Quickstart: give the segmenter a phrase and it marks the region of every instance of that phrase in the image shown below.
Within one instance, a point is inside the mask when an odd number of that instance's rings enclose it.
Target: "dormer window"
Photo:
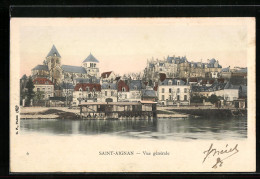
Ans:
[[[172,85],[172,81],[170,79],[168,82],[168,85]]]
[[[92,91],[95,92],[96,91],[94,87]]]
[[[124,92],[125,91],[125,87],[122,87],[122,91]]]
[[[87,86],[86,91],[89,91],[89,87],[88,88]]]
[[[82,88],[79,88],[79,91],[82,91]]]
[[[109,84],[108,88],[110,89],[111,87]]]
[[[180,81],[177,81],[177,85],[180,85]]]

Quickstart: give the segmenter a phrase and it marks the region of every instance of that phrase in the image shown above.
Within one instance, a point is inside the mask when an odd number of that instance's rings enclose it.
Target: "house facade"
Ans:
[[[131,102],[137,102],[141,101],[142,89],[142,81],[140,80],[132,80],[130,81],[129,90],[130,94],[129,95],[128,101]]]
[[[104,82],[103,84],[102,82],[101,89],[101,93],[98,99],[98,102],[117,102],[118,100],[117,87],[116,83],[114,83]]]
[[[45,100],[48,100],[49,98],[54,96],[54,85],[51,81],[46,78],[37,78],[33,80],[34,86],[35,86],[33,90],[34,90],[35,93],[40,92],[42,94],[42,98]]]
[[[188,85],[183,81],[182,80],[170,79],[166,78],[168,79],[166,79],[158,84],[157,92],[158,100],[159,104],[164,105],[189,105],[190,103],[190,86]]]
[[[129,86],[127,85],[125,81],[121,80],[119,80],[117,84],[118,96],[118,101],[121,102],[128,102],[129,100],[130,94],[129,90]]]
[[[82,102],[97,102],[99,97],[100,97],[101,90],[101,86],[100,84],[86,83],[79,83],[75,86],[73,94],[73,105],[77,105],[76,106]]]

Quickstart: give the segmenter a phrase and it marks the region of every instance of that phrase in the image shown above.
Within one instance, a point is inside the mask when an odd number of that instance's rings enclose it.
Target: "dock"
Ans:
[[[140,101],[138,102],[86,102],[79,104],[80,110],[80,117],[83,119],[135,119],[156,119],[157,117],[157,111],[156,106],[157,102],[147,101]]]

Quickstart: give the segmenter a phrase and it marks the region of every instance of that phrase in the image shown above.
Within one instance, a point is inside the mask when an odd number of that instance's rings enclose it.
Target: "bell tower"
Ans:
[[[51,49],[46,58],[46,63],[50,72],[50,79],[53,83],[58,84],[62,83],[61,82],[62,73],[61,68],[61,57],[54,44]]]

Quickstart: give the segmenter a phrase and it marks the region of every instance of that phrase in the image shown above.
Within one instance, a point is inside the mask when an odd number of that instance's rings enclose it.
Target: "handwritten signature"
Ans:
[[[238,148],[238,144],[237,144],[233,147],[228,147],[228,143],[225,147],[225,149],[219,150],[218,150],[215,148],[213,148],[213,144],[211,144],[208,150],[204,151],[205,156],[202,163],[203,163],[211,156],[217,156],[219,157],[217,157],[216,162],[213,166],[212,168],[216,169],[219,165],[220,168],[223,164],[223,161],[229,158],[239,152]],[[229,155],[222,159],[219,156],[222,156],[225,154],[229,154]]]

